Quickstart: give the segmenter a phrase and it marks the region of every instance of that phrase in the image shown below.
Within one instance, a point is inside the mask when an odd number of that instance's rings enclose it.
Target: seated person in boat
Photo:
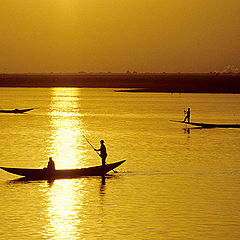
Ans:
[[[55,164],[53,160],[52,161],[52,157],[49,157],[49,161],[47,167],[48,171],[52,171],[50,172],[55,171]]]

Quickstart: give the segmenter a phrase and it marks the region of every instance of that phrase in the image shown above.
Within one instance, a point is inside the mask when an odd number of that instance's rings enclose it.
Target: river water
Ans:
[[[206,94],[131,93],[117,92],[112,89],[48,88],[0,88],[0,107],[6,109],[37,108],[25,114],[0,114],[0,166],[31,168],[42,168],[46,166],[50,156],[54,159],[57,169],[76,168],[100,165],[101,161],[83,137],[84,134],[95,147],[99,147],[99,140],[104,139],[108,153],[107,163],[127,159],[125,163],[116,169],[118,173],[110,172],[105,181],[100,177],[85,177],[77,179],[63,179],[52,182],[42,181],[21,182],[16,180],[17,176],[0,170],[0,239],[63,239],[125,239],[152,239],[156,240],[189,239],[197,239],[238,240],[240,235],[240,144],[240,129],[203,129],[187,127],[183,124],[170,122],[169,120],[183,120],[183,109],[191,107],[192,121],[214,123],[240,123],[240,95]]]

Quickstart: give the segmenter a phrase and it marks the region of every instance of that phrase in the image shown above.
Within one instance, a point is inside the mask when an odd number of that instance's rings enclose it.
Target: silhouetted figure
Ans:
[[[102,139],[100,142],[101,146],[100,149],[93,149],[96,151],[100,151],[100,156],[102,159],[102,164],[103,166],[106,165],[106,160],[105,162],[107,155],[106,148],[104,144],[104,142]]]
[[[51,173],[53,173],[55,170],[55,164],[53,160],[52,161],[52,157],[49,157],[49,161],[47,167],[48,171]]]
[[[189,107],[187,111],[184,110],[184,112],[186,115],[183,122],[186,122],[186,119],[189,123],[190,121],[190,109]]]

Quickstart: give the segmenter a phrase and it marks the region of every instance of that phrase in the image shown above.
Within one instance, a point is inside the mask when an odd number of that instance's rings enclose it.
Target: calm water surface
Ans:
[[[215,123],[240,123],[240,95],[139,93],[118,93],[111,89],[50,88],[42,89],[10,88],[0,88],[0,106],[5,109],[37,107],[38,108],[26,114],[0,114],[0,166],[31,168],[41,168],[46,167],[49,155],[53,157],[57,168],[75,168],[98,165],[102,162],[85,140],[83,134],[98,148],[100,139],[105,140],[108,152],[107,163],[127,159],[125,163],[117,169],[118,173],[112,173],[104,180],[98,177],[56,180],[52,183],[45,181],[19,182],[16,176],[0,170],[0,239],[72,239],[170,239],[201,239],[234,240],[240,237],[240,158],[240,129],[208,129],[188,128],[182,124],[169,122],[170,119],[183,120],[183,108],[192,107],[192,121]]]

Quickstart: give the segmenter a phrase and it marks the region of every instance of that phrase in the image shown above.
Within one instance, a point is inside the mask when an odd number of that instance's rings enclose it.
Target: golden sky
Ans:
[[[78,72],[82,71],[91,72],[126,72],[127,70],[141,72],[205,72],[221,70],[228,65],[234,65],[240,69],[240,0],[0,0],[0,72]]]

